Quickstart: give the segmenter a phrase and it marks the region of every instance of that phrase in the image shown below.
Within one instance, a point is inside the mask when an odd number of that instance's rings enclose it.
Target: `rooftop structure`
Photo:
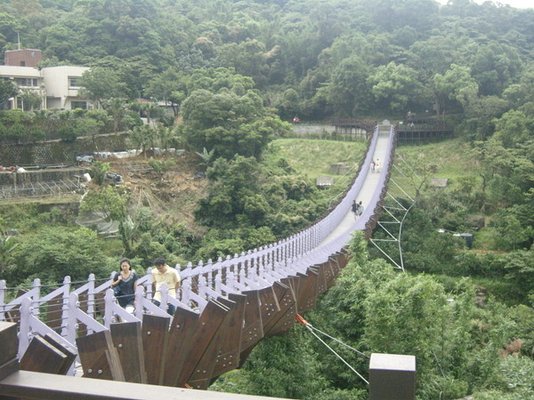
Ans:
[[[41,50],[35,49],[18,49],[16,50],[6,50],[4,53],[4,65],[9,66],[23,66],[36,68],[42,59],[42,55]]]

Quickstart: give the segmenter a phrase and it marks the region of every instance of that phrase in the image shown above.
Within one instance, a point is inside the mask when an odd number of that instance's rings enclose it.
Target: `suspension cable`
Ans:
[[[362,356],[369,359],[370,357],[364,353],[350,346],[336,338],[335,338],[320,330],[316,328],[312,325],[308,323],[308,326],[312,329],[324,335],[330,339],[353,351]]]
[[[315,328],[304,319],[300,314],[296,314],[295,318],[297,322],[301,324],[306,327],[309,331],[313,335],[324,345],[335,355],[348,367],[361,379],[365,382],[366,385],[369,385],[369,382],[344,359],[330,346],[314,332]],[[354,349],[338,340],[331,337],[331,336],[324,334],[333,339],[337,342],[343,344],[343,345],[352,349],[360,354],[365,356],[364,354]],[[319,330],[316,331],[320,332]]]

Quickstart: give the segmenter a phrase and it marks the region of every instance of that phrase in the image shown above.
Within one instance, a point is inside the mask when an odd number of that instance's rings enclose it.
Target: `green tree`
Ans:
[[[526,64],[523,70],[518,83],[509,85],[503,92],[503,97],[508,100],[513,108],[520,108],[521,106],[534,103],[534,63],[532,62]]]
[[[42,101],[42,99],[40,95],[31,90],[22,90],[20,96],[23,100],[24,110],[27,111],[31,111],[40,109]]]
[[[368,82],[370,71],[369,67],[358,57],[354,56],[342,61],[340,65],[336,67],[332,74],[331,82],[323,89],[327,91],[327,98],[339,114],[347,116],[355,116],[361,114],[369,109],[369,103],[372,98],[371,87]]]
[[[18,90],[16,86],[12,81],[4,79],[0,79],[0,109],[1,109],[5,108],[9,99],[9,98],[13,97],[17,95]]]
[[[109,221],[122,221],[126,216],[127,211],[126,207],[128,198],[115,187],[110,185],[108,185],[98,190],[90,190],[84,198],[80,208],[81,212],[93,212],[105,215],[105,219]]]
[[[531,128],[534,124],[534,116],[527,117],[524,113],[520,111],[510,110],[510,111],[502,115],[502,117],[495,121],[495,138],[500,141],[505,148],[520,148],[526,145],[533,140]]]
[[[298,92],[294,89],[290,88],[285,90],[281,98],[276,106],[282,119],[288,120],[295,116],[299,115],[301,110],[300,107],[300,101]]]
[[[256,194],[259,188],[260,168],[255,158],[246,158],[242,156],[237,156],[232,160],[218,159],[214,162],[212,167],[208,168],[207,173],[210,183],[208,196],[200,201],[199,207],[195,212],[196,219],[207,225],[217,227],[228,227],[237,221],[248,222],[254,226],[260,226],[265,216],[265,210],[267,206],[262,198],[258,198]]]
[[[125,84],[121,80],[117,71],[103,67],[95,67],[83,73],[81,80],[81,95],[86,97],[102,106],[104,100],[116,98],[125,98],[127,92]]]
[[[490,225],[495,228],[498,238],[496,248],[507,250],[527,249],[531,246],[534,240],[534,229],[532,225],[532,218],[524,215],[524,211],[532,210],[532,207],[526,208],[524,207],[515,206],[502,210],[496,213]]]
[[[156,133],[155,129],[147,125],[140,125],[142,126],[137,126],[132,130],[130,131],[129,138],[133,145],[136,149],[140,149],[146,159],[147,155],[146,150],[154,141],[154,137]]]
[[[314,360],[310,353],[304,349],[306,343],[302,336],[307,333],[301,330],[294,330],[282,337],[274,337],[261,343],[255,350],[253,356],[245,363],[244,374],[248,379],[249,391],[258,395],[294,398],[310,398],[315,395],[326,386],[326,378],[318,373],[319,367],[318,360]],[[299,382],[298,386],[294,382]]]
[[[13,260],[12,256],[14,251],[18,244],[16,242],[11,236],[4,234],[0,235],[0,275],[5,276],[4,274],[11,269],[16,268],[13,264]]]
[[[157,127],[156,136],[159,142],[159,146],[165,150],[168,150],[172,143],[176,138],[176,130],[175,130],[171,128],[160,125]]]
[[[266,83],[269,67],[267,63],[267,53],[264,44],[255,39],[249,39],[239,43],[231,43],[220,47],[218,58],[221,66],[234,69],[239,74],[252,77],[258,87],[264,87]]]
[[[355,348],[368,353],[372,352],[415,355],[417,359],[418,380],[417,395],[422,399],[442,398],[455,399],[466,395],[473,386],[484,387],[498,375],[498,349],[518,334],[517,327],[504,306],[487,300],[484,308],[477,307],[475,301],[476,287],[467,278],[457,282],[445,290],[444,286],[431,276],[396,272],[382,259],[369,260],[364,240],[360,237],[353,240],[350,246],[353,257],[338,279],[337,285],[329,290],[308,319],[309,322]],[[329,376],[335,378],[336,386],[340,388],[355,384],[349,373],[333,365],[333,358],[327,355],[317,354]],[[348,359],[355,368],[366,367],[366,360],[352,357]],[[474,362],[478,368],[473,369]]]
[[[237,74],[232,69],[224,68],[204,68],[200,69],[195,69],[191,74],[186,81],[188,94],[190,94],[194,91],[200,89],[208,90],[214,93],[217,93],[221,91],[228,90],[239,95],[243,95],[249,90],[254,89],[254,82],[251,77]]]
[[[481,95],[500,95],[503,89],[516,80],[521,69],[521,59],[518,53],[513,47],[502,44],[492,41],[479,47],[478,48],[472,66],[472,76],[478,83]]]
[[[158,100],[162,101],[165,103],[170,103],[175,117],[177,117],[181,104],[186,97],[187,90],[184,78],[176,69],[168,69],[161,74],[156,76],[148,82],[145,91],[146,95]]]
[[[110,170],[110,164],[99,161],[95,161],[91,166],[91,172],[90,174],[93,180],[99,185],[103,185],[104,183],[106,173]]]
[[[109,98],[105,100],[100,100],[100,103],[105,110],[111,115],[113,122],[113,132],[118,132],[121,127],[128,110],[128,105],[124,98]]]
[[[183,130],[187,141],[193,150],[200,151],[204,149],[215,152],[215,156],[230,159],[236,154],[248,157],[259,157],[271,138],[284,133],[288,130],[288,125],[284,123],[263,106],[262,99],[256,92],[249,90],[244,95],[239,95],[231,91],[225,90],[215,93],[204,89],[200,89],[193,92],[184,102],[182,108],[182,113],[184,120]]]
[[[488,201],[486,205],[491,210],[509,207],[515,204],[522,206],[517,210],[527,209],[516,214],[516,218],[522,214],[527,215],[532,206],[529,191],[533,184],[534,168],[530,155],[533,148],[533,143],[529,134],[533,120],[521,112],[512,110],[502,115],[502,117],[494,120],[495,128],[495,133],[491,139],[477,143],[474,148],[476,156],[481,165],[480,169],[483,180],[482,188]],[[531,222],[521,216],[521,223],[528,227]]]
[[[395,112],[403,112],[411,107],[408,106],[415,104],[413,99],[420,95],[422,88],[417,76],[417,71],[411,68],[401,64],[397,65],[393,61],[385,66],[379,66],[370,78],[372,86],[371,90],[377,102],[384,108],[389,109]]]
[[[496,118],[500,118],[509,108],[509,102],[496,96],[483,96],[476,99],[471,105],[464,124],[468,138],[472,139],[483,140],[490,137],[493,133],[495,129],[495,122]]]
[[[174,159],[160,160],[151,159],[148,163],[157,174],[162,179],[165,172],[169,171],[175,164],[176,163]]]
[[[19,32],[21,28],[21,22],[13,12],[15,10],[8,10],[11,12],[6,12],[2,9],[0,12],[0,45],[3,49],[10,43],[16,43],[17,39],[17,32]]]
[[[452,107],[448,101],[452,101],[461,107],[465,112],[476,98],[478,93],[478,86],[476,82],[472,77],[469,68],[455,64],[452,64],[448,70],[443,74],[436,74],[433,78],[433,83],[435,98],[435,108],[438,114],[444,113],[448,104]]]
[[[96,233],[86,228],[67,229],[63,227],[44,226],[29,234],[17,238],[18,245],[13,252],[14,268],[10,270],[6,277],[9,281],[16,282],[28,281],[34,278],[39,278],[44,282],[61,283],[65,276],[70,276],[72,281],[85,281],[90,273],[94,273],[98,276],[106,276],[112,269],[108,267],[108,261],[103,252]]]

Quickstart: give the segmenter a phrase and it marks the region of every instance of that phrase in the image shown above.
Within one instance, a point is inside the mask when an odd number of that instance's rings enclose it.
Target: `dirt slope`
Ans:
[[[123,186],[128,189],[131,194],[131,204],[133,208],[146,206],[151,208],[156,215],[168,221],[184,223],[193,230],[198,230],[194,225],[194,219],[193,212],[198,201],[205,196],[207,189],[207,179],[199,172],[198,157],[191,153],[185,153],[181,155],[150,157],[141,156],[125,159],[117,159],[110,161],[111,171],[120,174],[123,179]],[[151,159],[167,164],[163,172],[158,174],[150,164]]]

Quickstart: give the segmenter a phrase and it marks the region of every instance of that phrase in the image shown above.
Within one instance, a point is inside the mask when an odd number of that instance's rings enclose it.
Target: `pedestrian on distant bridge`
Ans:
[[[352,211],[356,216],[360,216],[363,212],[363,206],[362,201],[359,201],[357,204],[356,200],[354,200],[351,207]]]
[[[380,162],[378,158],[374,161],[374,165],[373,172],[380,172]]]

